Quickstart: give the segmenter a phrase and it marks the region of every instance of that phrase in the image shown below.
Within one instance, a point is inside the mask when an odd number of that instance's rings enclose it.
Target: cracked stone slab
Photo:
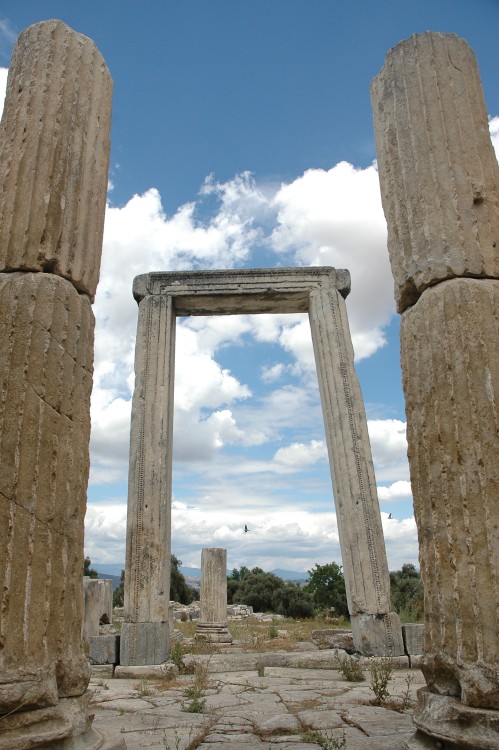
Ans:
[[[334,728],[344,726],[344,723],[341,716],[338,712],[327,710],[307,710],[298,712],[297,717],[302,726],[306,726],[313,730],[317,730]]]

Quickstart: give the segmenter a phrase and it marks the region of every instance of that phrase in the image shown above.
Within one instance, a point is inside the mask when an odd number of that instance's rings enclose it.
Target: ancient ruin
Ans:
[[[82,642],[82,606],[83,534],[89,464],[90,400],[92,381],[94,319],[91,306],[99,275],[107,181],[112,82],[103,59],[92,41],[55,20],[28,27],[20,36],[13,51],[0,133],[0,349],[1,369],[0,432],[1,469],[0,482],[2,603],[0,609],[0,749],[7,750],[30,748],[97,748],[102,738],[92,729],[88,709],[90,694],[86,691],[90,673]]]
[[[464,40],[455,36],[427,32],[404,41],[388,53],[384,67],[371,85],[382,200],[388,224],[388,241],[398,309],[402,316],[401,355],[408,430],[409,460],[425,593],[425,630],[423,670],[428,686],[420,691],[414,719],[418,731],[408,748],[499,748],[499,617],[499,531],[499,473],[497,460],[499,381],[499,169],[488,132],[487,113],[474,54]]]
[[[218,643],[232,643],[232,637],[227,626],[227,550],[220,548],[206,548],[202,550],[201,561],[200,617],[196,629],[196,638]]]
[[[170,573],[172,436],[175,330],[176,316],[308,311],[316,360],[351,621],[356,648],[364,655],[400,655],[404,653],[399,617],[390,611],[390,590],[388,570],[364,407],[353,363],[353,354],[344,299],[351,288],[348,271],[320,268],[259,269],[151,273],[137,277],[134,282],[134,295],[139,305],[135,368],[136,376],[132,410],[125,589],[125,619],[121,633],[121,663],[125,665],[162,664],[168,657],[168,598]]]

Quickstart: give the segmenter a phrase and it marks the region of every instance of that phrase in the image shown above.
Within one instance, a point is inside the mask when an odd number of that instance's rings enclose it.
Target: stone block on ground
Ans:
[[[89,657],[91,664],[102,665],[108,664],[115,665],[119,663],[119,649],[120,637],[117,635],[100,635],[89,638]]]
[[[120,633],[120,663],[124,666],[134,665],[139,666],[164,664],[168,657],[168,637],[169,633],[168,622],[145,622],[133,623],[123,622]]]
[[[383,615],[359,614],[351,616],[352,634],[356,650],[365,656],[388,656],[393,657],[405,655],[400,620],[397,614],[390,612]]]
[[[324,647],[344,650],[348,653],[351,654],[355,653],[355,647],[351,630],[329,629],[316,629],[318,630],[313,630],[310,637],[311,641],[320,647]]]
[[[421,623],[406,623],[402,625],[402,631],[405,653],[410,656],[419,655],[423,653],[424,637],[424,625]]]

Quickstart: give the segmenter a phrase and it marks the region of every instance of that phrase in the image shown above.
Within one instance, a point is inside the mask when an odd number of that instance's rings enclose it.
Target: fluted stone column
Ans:
[[[367,425],[362,395],[354,367],[354,357],[344,299],[336,289],[321,288],[310,292],[309,314],[325,427],[349,609],[355,646],[364,655],[396,656],[404,654],[401,626],[398,615],[390,611],[390,582]]]
[[[474,55],[464,40],[452,35],[425,33],[404,41],[388,53],[384,68],[371,84],[381,192],[389,232],[388,239],[398,309],[402,313],[401,356],[407,418],[409,458],[425,595],[425,636],[423,666],[427,687],[421,690],[414,718],[418,730],[408,748],[491,748],[499,746],[499,531],[499,464],[497,460],[499,383],[499,170],[488,132],[487,114]]]
[[[0,446],[0,580],[2,589],[0,612],[0,749],[5,750],[32,748],[63,748],[100,746],[102,738],[92,730],[87,712],[89,671],[82,644],[82,589],[84,520],[89,463],[90,399],[92,380],[94,318],[90,307],[98,279],[107,178],[112,83],[104,61],[92,42],[57,20],[34,25],[21,34],[12,55],[4,113],[0,127]]]
[[[140,301],[135,358],[135,386],[132,407],[127,526],[126,567],[124,595],[124,622],[121,629],[121,664],[127,666],[153,665],[165,662],[168,655],[169,625],[169,601],[171,554],[171,481],[173,426],[173,406],[175,331],[176,320],[171,296],[149,295]]]
[[[206,548],[202,550],[201,564],[200,615],[196,628],[195,638],[209,642],[232,643],[232,638],[227,626],[227,550],[222,548]]]

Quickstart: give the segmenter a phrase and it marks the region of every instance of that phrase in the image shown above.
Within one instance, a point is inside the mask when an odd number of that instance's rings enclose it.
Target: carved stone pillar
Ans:
[[[419,540],[421,570],[425,591],[425,635],[423,669],[428,687],[421,690],[414,720],[418,731],[408,748],[490,748],[499,746],[499,630],[498,626],[499,596],[499,478],[497,461],[499,382],[499,248],[499,171],[488,132],[487,116],[475,57],[465,41],[452,35],[425,33],[405,41],[389,52],[383,69],[371,85],[381,190],[389,231],[389,250],[395,282],[398,308],[402,314],[401,337],[403,383],[406,402],[410,470]]]
[[[196,629],[195,637],[206,641],[222,643],[232,643],[232,638],[227,626],[227,550],[220,548],[206,548],[202,550],[201,563],[200,617]]]
[[[312,290],[310,295],[309,314],[325,427],[349,609],[356,649],[365,655],[404,655],[401,627],[398,615],[390,611],[390,587],[387,561],[363,400],[354,366],[354,357],[344,300],[336,289]]]
[[[89,750],[102,744],[102,739],[92,728],[87,708],[89,671],[81,640],[82,616],[83,536],[89,463],[90,401],[92,378],[94,319],[90,304],[98,281],[107,180],[112,83],[104,61],[92,42],[56,20],[31,26],[20,35],[13,53],[0,132],[0,478],[0,581],[2,590],[0,612],[0,749],[48,748],[69,750],[82,742]]]
[[[171,561],[171,481],[173,426],[173,390],[174,384],[175,318],[171,295],[149,295],[140,302],[136,346],[135,370],[136,376],[132,407],[127,528],[126,567],[124,598],[124,621],[121,631],[121,664],[127,666],[162,664],[168,657],[170,568]]]

